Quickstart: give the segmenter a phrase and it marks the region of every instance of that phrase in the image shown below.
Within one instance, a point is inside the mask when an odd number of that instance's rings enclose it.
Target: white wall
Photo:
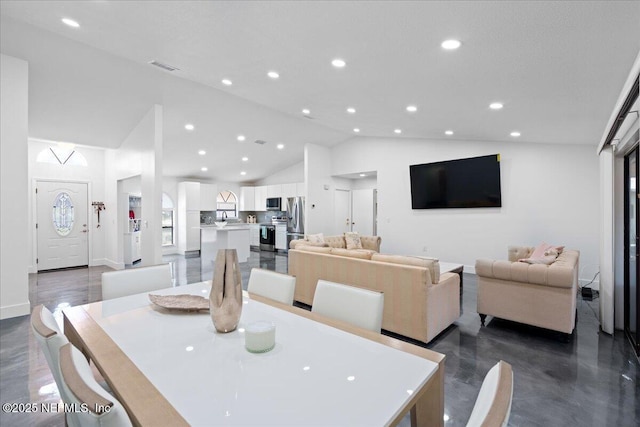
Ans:
[[[304,161],[303,161],[288,168],[282,170],[261,180],[257,181],[255,185],[269,185],[304,182]]]
[[[28,233],[28,196],[28,157],[27,150],[28,128],[28,65],[25,61],[5,55],[0,55],[0,215],[0,319],[30,314],[28,274],[28,258],[29,242],[26,237]]]
[[[337,233],[334,222],[334,191],[337,185],[342,189],[346,185],[350,185],[347,180],[332,178],[331,163],[331,149],[314,144],[305,144],[305,158],[304,162],[305,178],[304,176],[306,200],[305,207],[306,211],[305,224],[305,232],[309,234],[322,233],[326,235],[332,235]]]
[[[125,208],[119,205],[124,202],[118,195],[118,181],[141,175],[141,194],[142,200],[141,217],[143,221],[141,229],[142,265],[154,265],[162,262],[161,231],[162,157],[162,106],[155,105],[150,109],[117,150],[107,150],[106,155],[105,182],[105,198],[107,203],[105,232],[109,238],[106,243],[105,253],[107,264],[118,269],[124,268],[123,251],[124,234],[127,225],[123,219],[117,214]],[[109,210],[110,204],[115,209]]]
[[[333,175],[377,170],[378,208],[378,233],[382,238],[382,251],[386,253],[411,254],[426,254],[446,261],[462,263],[467,271],[473,272],[476,258],[506,259],[508,246],[515,244],[536,245],[543,241],[581,250],[580,279],[590,280],[598,270],[598,219],[599,215],[598,186],[598,159],[593,146],[544,144],[531,144],[520,142],[501,143],[445,140],[419,140],[372,138],[357,138],[332,148],[331,159]],[[492,154],[501,153],[502,208],[422,210],[412,210],[408,165]]]
[[[84,156],[87,161],[87,166],[41,163],[36,161],[39,153],[56,144],[35,140],[30,140],[28,146],[29,177],[28,181],[29,185],[29,226],[28,238],[29,244],[29,271],[34,274],[37,270],[35,260],[37,256],[37,243],[35,230],[36,208],[34,186],[38,180],[53,181],[87,182],[89,191],[88,197],[89,205],[93,201],[104,201],[105,192],[104,169],[105,155],[104,149],[78,146],[73,149]],[[89,210],[89,265],[101,265],[105,263],[104,257],[105,235],[103,224],[104,212],[101,212],[101,227],[98,226],[96,213],[90,205]]]

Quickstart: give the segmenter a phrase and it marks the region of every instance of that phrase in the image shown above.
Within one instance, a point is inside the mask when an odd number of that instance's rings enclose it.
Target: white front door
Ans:
[[[336,189],[334,193],[334,228],[336,233],[340,234],[351,231],[351,191],[349,190]]]
[[[38,181],[36,201],[37,209],[37,271],[88,265],[88,192],[86,183],[78,183]]]
[[[374,235],[374,215],[375,211],[374,200],[374,189],[361,189],[359,190],[352,190],[352,230],[357,232],[361,235]]]

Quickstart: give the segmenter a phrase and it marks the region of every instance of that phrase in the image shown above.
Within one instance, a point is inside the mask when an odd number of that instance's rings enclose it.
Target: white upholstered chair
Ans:
[[[318,280],[316,289],[313,300],[312,311],[323,315],[329,317],[349,323],[356,326],[374,331],[379,333],[381,330],[384,302],[384,294],[379,292],[322,280]]]
[[[53,315],[47,308],[42,305],[38,305],[33,310],[31,316],[31,324],[36,340],[44,354],[57,386],[63,401],[67,401],[66,396],[62,387],[62,381],[58,363],[59,349],[64,345],[68,343],[67,337],[61,332]]]
[[[102,273],[102,299],[106,300],[146,292],[167,288],[172,286],[172,281],[171,268],[170,263],[152,266],[135,268]]]
[[[466,427],[506,427],[509,421],[513,391],[513,374],[511,365],[503,361],[500,361],[492,367],[485,377],[477,399]]]
[[[290,305],[294,304],[293,303],[295,288],[296,278],[293,276],[259,268],[253,268],[251,271],[247,291],[253,293]]]
[[[69,400],[65,402],[78,408],[86,408],[86,410],[71,411],[67,413],[67,422],[69,426],[96,427],[121,427],[131,426],[132,424],[122,404],[99,385],[94,378],[89,364],[83,354],[69,342],[59,349],[59,362],[63,388]]]

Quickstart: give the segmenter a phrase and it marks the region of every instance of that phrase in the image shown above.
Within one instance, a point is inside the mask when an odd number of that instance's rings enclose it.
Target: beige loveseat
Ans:
[[[579,251],[564,249],[553,263],[549,265],[518,262],[519,259],[528,258],[535,248],[522,246],[511,246],[509,250],[508,260],[477,259],[475,267],[478,283],[477,309],[483,325],[487,315],[571,334],[574,330],[576,317],[576,297],[578,285]]]
[[[381,238],[380,236],[365,236],[361,235],[360,238],[363,249],[378,252],[380,252]],[[346,243],[344,235],[338,235],[336,236],[323,236],[324,242],[329,247],[346,249]],[[292,240],[290,243],[290,249],[295,249],[300,245],[309,245],[308,241],[301,239],[297,240]]]
[[[460,315],[460,279],[457,273],[448,273],[440,274],[438,262],[421,258],[386,255],[371,252],[371,250],[349,250],[341,248],[305,246],[301,244],[289,251],[288,272],[296,278],[295,300],[308,305],[312,304],[318,279],[322,279],[363,288],[384,292],[383,329],[427,343],[454,322]]]

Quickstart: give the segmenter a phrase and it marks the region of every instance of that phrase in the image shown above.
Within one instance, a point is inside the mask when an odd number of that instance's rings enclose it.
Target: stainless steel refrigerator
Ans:
[[[305,208],[305,201],[304,197],[299,196],[297,197],[293,197],[287,198],[287,251],[291,240],[300,239],[304,238],[305,228],[304,230]]]

